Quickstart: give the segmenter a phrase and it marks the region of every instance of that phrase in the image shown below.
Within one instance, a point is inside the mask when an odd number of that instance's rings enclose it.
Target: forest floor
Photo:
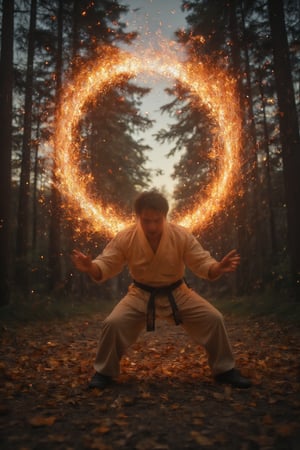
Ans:
[[[88,382],[93,373],[93,364],[103,313],[53,321],[39,321],[32,323],[9,322],[1,325],[0,374],[0,448],[16,450],[37,449],[73,450],[90,449],[109,450],[113,449],[162,450],[204,449],[239,450],[266,449],[299,450],[300,432],[299,364],[300,332],[295,324],[280,324],[268,318],[225,316],[237,363],[243,374],[252,378],[254,387],[242,390],[215,384],[211,377],[204,350],[192,342],[182,328],[158,321],[155,332],[143,334],[122,361],[122,372],[119,378],[104,391],[87,389]]]

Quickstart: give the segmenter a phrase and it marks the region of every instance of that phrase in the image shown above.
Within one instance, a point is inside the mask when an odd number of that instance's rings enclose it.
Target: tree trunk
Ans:
[[[1,125],[0,138],[0,178],[1,182],[0,205],[0,306],[9,303],[10,297],[10,286],[11,250],[10,246],[11,240],[11,213],[10,209],[11,201],[11,163],[12,141],[12,100],[13,78],[13,37],[14,15],[14,1],[10,0],[3,0],[1,48],[0,71],[0,121]]]
[[[78,1],[74,0],[73,4],[72,21],[72,58],[74,65],[77,56],[79,45],[79,32],[78,21],[78,17],[80,14],[80,6]]]
[[[19,200],[17,220],[16,265],[16,282],[23,292],[25,296],[29,293],[29,264],[28,260],[29,240],[29,210],[30,182],[31,150],[32,109],[33,81],[33,68],[35,44],[36,19],[37,1],[32,0],[31,4],[30,19],[30,23],[28,37],[27,72],[26,73],[24,127],[22,147],[22,156],[19,195]]]
[[[279,110],[279,119],[284,175],[286,203],[287,209],[288,235],[288,246],[289,250],[293,292],[296,298],[300,299],[300,261],[299,257],[300,251],[300,215],[299,211],[300,199],[300,185],[299,181],[300,167],[300,141],[298,121],[292,77],[288,43],[285,22],[283,4],[282,0],[273,1],[268,0],[268,8],[272,39],[274,59],[274,68]]]
[[[251,68],[245,23],[244,9],[243,2],[239,2],[241,14],[242,37],[242,44],[245,61],[245,65],[246,83],[244,89],[244,95],[247,118],[247,126],[245,127],[247,135],[246,137],[247,141],[250,145],[248,145],[246,158],[247,162],[247,171],[246,178],[248,183],[251,183],[251,190],[248,188],[247,204],[249,227],[252,233],[252,248],[248,248],[248,252],[256,255],[255,261],[253,260],[250,274],[251,280],[251,284],[257,286],[262,284],[265,261],[265,255],[264,246],[265,242],[263,231],[264,228],[263,221],[262,203],[258,172],[258,153],[257,134],[254,111],[253,98],[253,93],[251,77]]]
[[[257,250],[257,221],[253,220],[258,216],[253,212],[256,211],[257,186],[256,177],[257,179],[256,149],[256,134],[253,117],[250,93],[251,86],[248,83],[245,88],[242,82],[240,70],[242,66],[241,55],[241,45],[236,14],[237,4],[237,0],[230,0],[228,4],[229,8],[229,27],[232,44],[231,49],[231,57],[234,74],[238,77],[239,100],[241,112],[246,110],[243,120],[243,125],[244,133],[241,152],[241,158],[243,162],[243,167],[240,182],[243,194],[238,205],[238,216],[237,220],[238,232],[238,240],[239,250],[243,256],[241,265],[241,269],[237,278],[237,290],[240,295],[249,292],[250,288],[257,276],[257,271],[261,264],[255,266],[248,255],[254,253],[258,255]],[[247,113],[250,121],[250,128],[247,124]],[[243,100],[248,98],[247,104]],[[251,182],[251,191],[248,187]],[[250,79],[248,74],[248,80]]]
[[[38,189],[38,184],[39,162],[39,156],[40,134],[41,121],[40,104],[40,100],[38,103],[38,112],[37,117],[36,132],[34,148],[34,164],[33,177],[32,210],[32,248],[34,256],[35,257],[37,246],[37,241],[38,217],[37,219],[38,211],[37,205]]]
[[[270,239],[271,255],[273,262],[277,255],[278,249],[276,233],[274,212],[271,177],[271,161],[269,147],[269,142],[270,140],[268,126],[266,112],[266,102],[264,92],[263,83],[263,79],[260,71],[258,71],[258,85],[261,99],[263,118],[263,146],[265,153],[266,160],[265,169],[265,177],[267,185],[267,194],[266,198],[268,211],[269,223]]]
[[[61,238],[60,203],[61,205],[60,195],[56,187],[56,159],[55,157],[56,149],[54,146],[53,153],[53,166],[51,196],[50,213],[49,247],[49,288],[52,290],[60,285],[62,276],[61,271]],[[57,24],[57,46],[56,69],[56,103],[58,106],[59,97],[61,89],[62,71],[62,58],[63,36],[63,1],[60,0],[58,5]]]

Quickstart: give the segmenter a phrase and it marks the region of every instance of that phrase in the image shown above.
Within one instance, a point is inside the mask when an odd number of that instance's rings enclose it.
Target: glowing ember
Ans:
[[[205,64],[197,62],[181,63],[175,54],[151,50],[142,56],[133,55],[125,52],[120,52],[113,48],[101,49],[101,55],[92,66],[84,68],[70,85],[65,88],[59,110],[55,137],[56,157],[58,188],[66,199],[67,205],[73,209],[80,211],[80,215],[90,226],[91,231],[104,233],[109,236],[125,227],[129,222],[117,213],[113,206],[106,207],[100,199],[95,200],[88,195],[88,187],[92,180],[92,176],[79,173],[79,153],[76,139],[78,123],[84,113],[85,106],[108,87],[112,87],[124,77],[134,77],[141,73],[156,74],[167,78],[179,80],[185,86],[199,99],[199,103],[206,105],[211,116],[218,125],[215,140],[215,147],[209,151],[218,153],[219,161],[218,174],[207,189],[207,197],[200,205],[200,192],[193,201],[194,207],[183,217],[177,216],[176,221],[192,230],[200,229],[224,206],[229,195],[233,190],[234,181],[240,166],[239,155],[241,128],[240,117],[236,95],[234,81],[219,69],[212,68]]]

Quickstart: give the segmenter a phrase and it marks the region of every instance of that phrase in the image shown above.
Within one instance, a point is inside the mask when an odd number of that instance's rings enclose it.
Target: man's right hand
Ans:
[[[79,251],[74,249],[71,256],[72,261],[76,268],[82,272],[89,272],[91,269],[92,264],[92,260],[91,257],[84,254]]]
[[[102,278],[102,274],[100,268],[96,265],[98,264],[93,263],[91,257],[86,255],[79,251],[75,249],[74,249],[71,256],[72,261],[74,265],[78,270],[82,272],[87,273],[93,278],[96,280],[100,280]]]

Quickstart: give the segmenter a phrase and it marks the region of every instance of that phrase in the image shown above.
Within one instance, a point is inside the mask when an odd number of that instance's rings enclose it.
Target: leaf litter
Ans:
[[[297,450],[300,436],[299,417],[300,402],[299,393],[299,330],[293,325],[280,325],[265,318],[240,319],[230,316],[226,317],[227,326],[238,365],[244,375],[252,377],[253,387],[248,390],[233,389],[229,386],[218,385],[213,382],[204,350],[192,342],[183,329],[158,321],[156,332],[150,333],[144,332],[122,360],[120,377],[106,390],[87,390],[87,384],[93,372],[93,362],[103,316],[99,314],[91,318],[73,319],[63,322],[40,322],[24,326],[18,324],[3,326],[1,331],[0,388],[0,449],[98,449],[102,450],[123,448],[132,450],[163,449],[199,449],[246,450],[259,449]]]

